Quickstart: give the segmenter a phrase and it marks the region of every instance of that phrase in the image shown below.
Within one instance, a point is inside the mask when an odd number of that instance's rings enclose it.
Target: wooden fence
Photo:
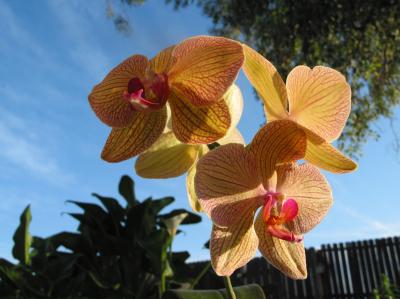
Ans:
[[[357,299],[371,298],[373,290],[381,287],[381,275],[386,274],[391,283],[400,286],[400,237],[389,238],[325,245],[318,250],[311,248],[306,250],[308,273],[308,279],[298,281],[287,278],[262,258],[255,258],[246,266],[236,271],[232,276],[233,285],[241,285],[251,283],[258,283],[263,287],[268,299],[293,299],[312,298]],[[216,276],[211,268],[198,284],[198,289],[211,289],[224,287],[222,279]],[[198,262],[191,265],[193,269],[192,273],[199,273],[208,262]]]

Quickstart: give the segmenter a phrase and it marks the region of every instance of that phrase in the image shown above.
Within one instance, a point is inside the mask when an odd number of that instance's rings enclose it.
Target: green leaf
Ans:
[[[147,256],[151,264],[151,268],[148,271],[157,275],[161,275],[165,272],[170,271],[169,266],[167,263],[167,249],[170,243],[171,238],[165,230],[159,230],[154,232],[147,238],[139,242],[140,246],[144,249]]]
[[[16,286],[20,287],[23,286],[23,274],[20,268],[4,259],[0,258],[0,276],[1,280],[7,280],[9,281]]]
[[[30,248],[32,241],[32,237],[29,231],[29,226],[32,218],[30,209],[30,205],[28,205],[23,212],[20,217],[20,224],[13,236],[14,244],[12,251],[13,257],[20,261],[21,264],[26,265],[31,265],[30,252]]]
[[[127,214],[126,228],[127,234],[131,237],[149,238],[148,237],[155,228],[158,213],[166,206],[170,204],[174,201],[174,197],[166,197],[161,199],[156,200],[152,200],[151,198],[146,199],[146,200],[130,209]]]
[[[119,223],[122,219],[125,213],[124,209],[122,208],[117,200],[113,198],[101,196],[95,193],[92,193],[93,196],[99,199],[109,213],[113,215],[114,219]]]
[[[91,194],[101,201],[103,205],[111,216],[116,234],[120,234],[121,227],[121,223],[125,215],[125,209],[121,207],[117,200],[113,198],[101,196],[95,193]]]
[[[88,240],[81,234],[74,233],[70,232],[61,232],[59,233],[54,235],[48,238],[47,238],[53,246],[55,250],[56,249],[61,246],[62,246],[74,252],[75,253],[85,253],[89,254],[92,252],[91,249],[91,244],[90,240]]]
[[[203,246],[204,249],[210,249],[210,240],[208,240]]]
[[[114,226],[112,218],[105,210],[98,205],[91,203],[82,202],[70,200],[66,202],[72,203],[76,205],[84,210],[84,214],[81,216],[75,213],[70,213],[71,216],[79,220],[81,225],[79,229],[81,231],[82,225],[86,225],[94,229],[99,229],[102,231],[110,229],[114,229],[113,226]]]
[[[75,204],[76,205],[79,207],[84,210],[84,212],[91,216],[95,219],[102,219],[106,217],[107,217],[107,213],[99,206],[95,204],[90,203],[82,202],[71,200],[67,200],[66,202]]]
[[[70,276],[71,276],[72,272],[77,260],[82,255],[76,253],[72,254],[62,253],[59,252],[49,260],[49,262],[43,274],[46,276],[49,281],[56,282],[60,281]]]
[[[217,290],[203,290],[199,291],[187,290],[169,290],[164,293],[162,299],[225,299],[227,298],[222,295],[222,293]]]
[[[190,253],[187,251],[181,251],[179,252],[173,252],[172,254],[172,258],[173,264],[179,263],[177,264],[185,263],[188,258],[190,257]]]
[[[85,219],[84,215],[80,213],[66,213],[77,220],[81,223],[83,223]]]
[[[158,217],[163,218],[170,218],[176,216],[180,214],[187,214],[187,216],[181,223],[182,225],[189,224],[193,224],[201,222],[202,218],[198,215],[194,213],[188,211],[184,209],[176,209],[166,214],[161,215]]]
[[[119,192],[127,202],[128,206],[132,207],[136,205],[137,201],[135,196],[134,185],[134,181],[127,175],[125,175],[121,177],[119,185]]]
[[[173,202],[174,202],[175,199],[172,197],[164,197],[164,198],[152,200],[152,205],[154,212],[155,216],[156,215],[164,208]]]
[[[162,299],[225,299],[229,298],[226,293],[225,288],[220,290],[170,290],[165,293]],[[262,289],[259,285],[255,284],[252,284],[233,288],[237,299],[266,299],[265,295]]]

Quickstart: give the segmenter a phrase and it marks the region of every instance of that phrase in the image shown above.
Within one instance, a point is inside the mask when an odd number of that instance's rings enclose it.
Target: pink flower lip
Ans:
[[[163,107],[166,103],[168,95],[169,88],[168,87],[167,76],[163,74],[154,74],[150,80],[143,81],[136,77],[131,79],[128,84],[127,90],[124,91],[123,95],[123,99],[129,102],[133,110],[144,112],[146,111],[157,110]]]
[[[284,224],[295,219],[298,215],[299,209],[298,205],[295,199],[291,198],[284,199],[284,194],[277,192],[268,192],[265,196],[264,202],[263,213],[263,218],[265,222],[268,227],[268,232],[275,237],[284,240],[291,242],[300,242],[303,240],[303,236],[298,236],[293,233],[282,226]],[[277,210],[279,215],[274,214]]]

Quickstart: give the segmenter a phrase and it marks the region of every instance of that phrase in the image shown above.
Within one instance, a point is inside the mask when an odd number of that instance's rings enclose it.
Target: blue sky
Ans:
[[[104,77],[111,68],[127,57],[133,54],[155,55],[159,50],[192,35],[206,34],[212,23],[195,6],[176,12],[169,6],[164,6],[157,0],[150,0],[142,7],[131,9],[127,14],[133,26],[132,36],[126,37],[117,33],[112,23],[105,15],[105,1],[53,0],[44,1],[0,0],[0,226],[0,257],[11,258],[12,236],[18,224],[19,215],[29,202],[32,207],[33,219],[31,230],[34,235],[47,236],[63,230],[76,230],[76,222],[63,212],[77,210],[71,205],[64,202],[68,199],[92,201],[90,193],[95,192],[103,195],[118,196],[117,185],[121,175],[128,174],[135,178],[137,196],[142,199],[150,195],[157,197],[171,195],[177,198],[173,208],[189,208],[186,197],[184,177],[166,180],[147,180],[137,177],[133,170],[133,160],[117,164],[108,164],[100,159],[100,152],[109,132],[108,128],[99,121],[89,107],[87,97],[92,87]],[[400,228],[398,188],[400,166],[398,157],[392,149],[393,136],[387,121],[381,121],[376,125],[384,137],[378,142],[371,141],[364,147],[364,156],[360,159],[358,172],[345,175],[327,175],[333,189],[335,204],[321,225],[305,236],[306,246],[318,246],[325,243],[372,238],[382,236],[399,235]],[[201,247],[209,237],[211,224],[205,216],[201,224],[183,227],[186,233],[178,236],[174,245],[176,250],[190,250],[193,260],[208,259],[208,252]],[[238,127],[249,142],[262,122],[263,116],[260,104],[256,102],[251,88],[241,75],[238,82],[245,97],[245,111]]]

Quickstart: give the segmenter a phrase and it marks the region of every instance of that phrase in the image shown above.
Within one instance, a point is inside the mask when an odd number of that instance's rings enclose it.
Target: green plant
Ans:
[[[29,230],[31,215],[29,205],[22,213],[19,226],[14,236],[13,256],[20,262],[16,265],[4,259],[0,259],[0,292],[5,295],[24,298],[158,298],[168,289],[180,287],[190,288],[192,280],[183,275],[186,270],[186,261],[189,256],[188,252],[173,252],[171,246],[175,235],[180,233],[179,225],[198,223],[202,220],[199,216],[182,209],[178,209],[161,215],[161,210],[175,201],[172,197],[157,199],[148,198],[141,202],[136,199],[131,178],[122,176],[119,186],[119,191],[126,203],[123,207],[116,199],[93,194],[102,204],[74,201],[69,201],[82,209],[82,213],[67,213],[79,222],[78,232],[61,232],[47,238],[31,237]]]
[[[388,276],[382,273],[381,278],[381,287],[378,289],[374,289],[373,292],[373,299],[392,299],[399,298],[400,296],[400,289],[395,286],[395,285],[391,283]]]

